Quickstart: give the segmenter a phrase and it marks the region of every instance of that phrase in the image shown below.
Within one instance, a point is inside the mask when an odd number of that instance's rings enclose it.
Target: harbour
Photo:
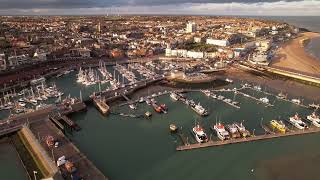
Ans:
[[[242,88],[243,82],[236,82],[218,87],[207,86],[199,87],[172,88],[170,87],[159,90],[149,90],[152,86],[146,86],[142,79],[141,87],[133,90],[119,87],[119,94],[114,90],[110,89],[100,94],[108,105],[109,112],[104,117],[91,101],[87,101],[87,111],[81,111],[82,104],[71,108],[61,109],[61,117],[75,110],[81,112],[68,115],[68,120],[58,120],[66,128],[65,136],[87,157],[103,174],[115,179],[125,179],[133,176],[137,179],[148,179],[154,175],[163,172],[149,167],[150,166],[159,168],[167,166],[168,161],[163,161],[162,158],[171,156],[170,162],[175,161],[183,164],[182,157],[192,160],[195,153],[203,159],[213,153],[219,153],[222,147],[231,153],[241,154],[232,149],[243,150],[250,148],[258,148],[256,143],[266,148],[271,146],[275,148],[271,141],[281,147],[284,141],[279,139],[288,139],[293,145],[297,143],[290,139],[308,139],[312,136],[318,137],[317,133],[303,136],[294,136],[293,131],[288,132],[287,138],[277,138],[273,136],[281,137],[285,135],[271,133],[266,135],[260,124],[260,119],[271,120],[280,116],[284,119],[297,112],[304,117],[313,111],[307,106],[313,101],[305,99],[300,107],[290,101],[285,101],[276,98],[277,94],[262,87],[258,93],[251,84],[250,88]],[[222,141],[216,141],[217,137],[209,127],[217,120],[227,124],[243,120],[247,128],[255,131],[256,136]],[[53,80],[59,86],[63,92],[79,99],[85,99],[101,89],[98,84],[86,87],[76,82],[77,71]],[[198,102],[209,111],[208,116],[201,116],[186,104],[174,102],[170,95],[173,91],[183,95],[186,100]],[[133,143],[140,143],[144,147],[135,147],[132,152],[143,152],[143,156],[139,155],[125,164],[120,155],[116,155],[113,153]],[[209,142],[198,145],[190,131],[196,119],[210,136]],[[230,103],[238,102],[237,108],[223,101],[207,97],[203,90],[208,90],[227,99],[231,99]],[[165,104],[167,108],[167,113],[156,113],[153,106],[146,103],[146,99],[154,99],[160,105]],[[202,153],[190,151],[185,155],[180,155],[178,148],[194,147],[193,149],[200,148],[197,146],[220,146],[215,148],[207,148],[201,149]],[[169,133],[169,124],[175,124],[179,127],[177,136]],[[120,133],[121,142],[113,138],[119,128],[132,133]],[[260,98],[267,96],[273,106],[266,107],[265,103],[261,103]],[[124,166],[128,174],[108,173]],[[79,126],[82,130],[69,132],[68,128],[73,126],[70,120]],[[81,164],[77,164],[80,157],[75,156],[70,159],[79,167],[80,172],[83,172]],[[46,119],[45,124],[51,128],[55,129],[61,125],[54,125]],[[246,166],[243,171],[252,167],[252,161],[245,161]],[[181,169],[175,175],[184,177],[185,169]],[[235,96],[236,91],[246,94],[255,98],[248,98],[240,94]],[[113,143],[113,147],[106,144],[99,145],[95,141]],[[254,177],[250,174],[245,173],[240,176],[249,179]],[[154,140],[145,142],[144,138],[152,135]],[[152,113],[152,117],[147,118],[143,115],[148,111]],[[56,159],[64,154],[58,153],[53,155]],[[140,167],[133,167],[139,160]],[[130,104],[134,104],[136,109],[129,107]],[[144,173],[146,169],[150,169],[150,173]],[[105,127],[113,129],[106,132]],[[216,158],[223,163],[225,159]],[[269,112],[263,114],[259,113],[266,110]],[[270,157],[274,157],[274,154],[266,154]],[[41,131],[37,129],[34,136]],[[139,96],[135,96],[135,92],[139,92]],[[34,126],[41,123],[35,121]],[[251,143],[242,143],[248,141],[255,141]],[[267,141],[260,141],[263,139],[270,139]],[[219,168],[212,164],[210,165],[216,167],[218,172]],[[260,159],[257,153],[255,158]],[[70,87],[65,85],[70,82]],[[235,144],[228,146],[220,145]],[[144,157],[149,159],[140,160]],[[50,157],[52,152],[48,151]],[[232,178],[232,175],[225,178]],[[98,132],[96,136],[93,132]],[[108,83],[104,85],[109,87]],[[81,92],[79,97],[79,88]],[[78,87],[73,89],[72,86]],[[237,118],[234,118],[235,113]],[[112,163],[105,162],[112,161]]]

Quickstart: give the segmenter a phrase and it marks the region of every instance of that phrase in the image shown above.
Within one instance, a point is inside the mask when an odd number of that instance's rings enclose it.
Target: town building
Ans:
[[[224,47],[230,45],[229,41],[227,40],[212,39],[208,38],[206,41],[206,45],[207,44],[213,45],[220,46]]]
[[[0,56],[0,71],[6,70],[7,67],[5,66],[7,66],[5,56],[5,54],[1,53]]]
[[[195,22],[188,22],[186,26],[186,33],[191,33],[196,32],[196,26]]]

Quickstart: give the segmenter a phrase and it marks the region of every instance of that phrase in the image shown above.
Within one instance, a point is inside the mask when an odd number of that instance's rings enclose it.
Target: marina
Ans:
[[[273,106],[268,106],[269,113],[265,115],[256,113],[265,110],[266,106],[255,106],[256,102],[266,105],[259,99],[273,94],[251,94],[246,91],[255,92],[255,89],[243,87],[237,81],[222,88],[203,87],[191,88],[176,88],[172,90],[167,90],[148,92],[153,83],[161,82],[164,78],[155,79],[151,75],[149,80],[140,80],[136,82],[137,86],[125,80],[128,84],[114,88],[106,82],[102,89],[99,84],[84,86],[76,82],[78,72],[71,72],[59,78],[75,82],[74,86],[80,88],[74,89],[70,88],[60,89],[66,94],[75,97],[79,96],[79,89],[81,90],[80,97],[73,100],[68,96],[54,98],[51,102],[55,104],[54,101],[67,103],[77,102],[82,99],[86,99],[87,112],[67,115],[74,111],[81,111],[84,106],[80,103],[76,103],[67,108],[58,108],[62,116],[56,116],[56,120],[51,119],[50,126],[54,125],[65,132],[67,137],[91,160],[104,175],[113,178],[113,174],[108,174],[108,171],[123,167],[127,169],[128,175],[117,175],[116,179],[126,179],[133,175],[142,179],[148,179],[161,172],[154,169],[152,174],[148,173],[141,175],[134,171],[142,172],[153,163],[148,160],[143,160],[138,170],[128,170],[129,166],[133,167],[136,161],[141,161],[142,156],[138,155],[134,160],[125,165],[118,165],[114,162],[121,161],[121,156],[115,155],[113,152],[125,147],[122,143],[130,143],[129,139],[119,143],[113,138],[117,128],[134,132],[120,137],[128,136],[132,137],[135,143],[140,143],[147,148],[134,147],[135,151],[143,152],[144,156],[151,157],[157,162],[162,162],[161,158],[156,158],[154,152],[146,150],[152,149],[158,154],[166,154],[177,158],[180,151],[205,147],[217,146],[225,148],[233,153],[238,154],[229,148],[221,145],[238,144],[236,148],[241,150],[240,144],[251,141],[260,142],[265,139],[283,139],[278,137],[288,136],[293,137],[299,134],[312,134],[318,132],[314,127],[309,127],[310,133],[303,133],[298,130],[289,130],[283,135],[269,127],[263,128],[257,122],[253,123],[255,119],[261,119],[261,116],[267,116],[263,119],[275,119],[274,114],[278,116],[287,117],[289,114],[277,111]],[[307,121],[306,117],[311,114],[310,110],[302,106],[290,107],[291,101],[284,101],[276,98],[272,105],[276,106],[280,105],[289,109],[290,116],[296,112],[301,113],[302,120],[311,125],[312,121]],[[236,133],[222,136],[218,136],[216,127],[221,123],[227,132],[231,132],[234,122],[243,122],[250,131],[244,139],[242,133],[238,135]],[[206,135],[207,142],[198,143],[192,130],[195,119],[200,122],[202,130]],[[66,156],[81,173],[83,170],[82,165],[76,160],[82,157],[74,157],[70,158]],[[144,137],[151,135],[157,140],[153,142],[144,142]],[[100,142],[105,141],[115,144],[114,148],[94,141]],[[244,95],[238,96],[233,92],[242,92],[255,98],[248,98]],[[208,100],[206,93],[210,92],[210,98],[215,95],[216,101]],[[54,158],[58,160],[63,154],[56,153]],[[113,130],[105,131],[106,126],[115,128]],[[74,129],[72,136],[68,135],[69,129]],[[211,153],[217,148],[205,148]],[[74,123],[82,129],[77,131],[74,127]],[[99,132],[100,136],[96,136],[91,132]],[[95,150],[89,147],[97,147],[98,143],[100,148]],[[223,121],[215,124],[217,118]],[[113,161],[102,166],[98,164]],[[157,108],[161,108],[161,113],[156,112]],[[236,119],[232,118],[234,114],[238,114]],[[135,92],[140,92],[139,96],[135,96]],[[177,173],[182,174],[185,170],[181,170]],[[56,82],[58,88],[62,85]],[[174,103],[179,100],[184,103]],[[94,71],[100,72],[100,70],[91,69]],[[228,98],[232,101],[223,101]],[[222,137],[227,138],[221,142]],[[261,93],[267,91],[261,89]],[[36,120],[34,124],[40,124]],[[246,143],[249,147],[252,143]],[[67,171],[64,166],[63,172]],[[224,108],[230,106],[235,108]],[[206,156],[211,155],[205,152]],[[109,68],[109,72],[114,71]],[[107,116],[99,115],[101,113]],[[94,94],[95,96],[87,97]]]

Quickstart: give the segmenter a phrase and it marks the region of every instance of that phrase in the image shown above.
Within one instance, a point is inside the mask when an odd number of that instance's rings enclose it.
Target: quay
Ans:
[[[201,143],[186,145],[176,147],[176,150],[179,151],[189,150],[202,148],[211,147],[222,146],[224,145],[242,143],[255,141],[266,140],[276,138],[292,136],[299,135],[309,134],[316,133],[320,132],[320,128],[312,127],[306,130],[292,130],[288,132],[284,133],[273,133],[261,135],[253,136],[245,138],[232,139],[223,141],[213,141],[211,140],[206,143]]]
[[[294,79],[299,80],[303,82],[306,82],[312,85],[320,86],[320,78],[308,75],[303,74],[296,72],[294,72],[282,69],[271,67],[266,67],[266,71],[270,73],[279,75],[287,77]]]
[[[85,179],[95,179],[100,180],[107,179],[93,164],[90,160],[88,160],[86,156],[82,153],[80,151],[63,133],[63,132],[58,129],[49,119],[45,119],[41,122],[36,122],[30,125],[30,128],[33,133],[38,136],[38,139],[42,147],[45,149],[46,153],[50,155],[51,161],[57,162],[55,161],[62,156],[65,156],[67,160],[71,161],[77,169],[76,175]],[[55,148],[56,147],[49,147],[45,140],[47,136],[52,136],[59,143],[59,147]],[[64,177],[68,175],[68,173],[64,167],[64,166],[59,167],[61,172]]]

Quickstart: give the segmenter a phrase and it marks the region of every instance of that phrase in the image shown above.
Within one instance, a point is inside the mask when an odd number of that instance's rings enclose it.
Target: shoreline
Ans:
[[[277,67],[289,70],[303,74],[312,75],[318,77],[320,76],[320,61],[305,50],[305,48],[310,42],[313,38],[320,37],[320,33],[308,32],[307,32],[299,34],[302,36],[291,40],[282,45],[277,51],[276,49],[276,53],[272,61],[270,66],[273,67]]]

